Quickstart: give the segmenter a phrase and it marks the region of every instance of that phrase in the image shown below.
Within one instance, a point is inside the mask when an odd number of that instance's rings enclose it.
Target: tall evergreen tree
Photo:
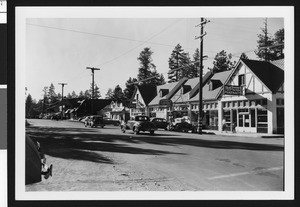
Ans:
[[[214,65],[213,69],[212,69],[215,73],[224,71],[229,70],[231,70],[234,66],[235,64],[236,63],[231,61],[232,57],[232,55],[230,54],[226,55],[228,54],[223,50],[221,52],[217,53],[214,59],[213,64]]]
[[[275,36],[274,39],[274,44],[279,46],[277,46],[273,48],[275,52],[276,56],[276,59],[280,59],[284,58],[284,29],[282,29],[284,28],[280,29],[273,35]]]
[[[274,45],[274,40],[270,34],[268,32],[268,26],[267,19],[266,17],[264,24],[264,28],[261,28],[262,32],[261,34],[258,34],[257,47],[258,48],[255,52],[257,56],[258,56],[260,60],[269,61],[275,60],[276,59],[276,55],[271,47],[272,46]]]
[[[200,53],[198,47],[195,51],[194,55],[193,56],[193,62],[195,62],[188,67],[188,72],[187,76],[188,78],[192,78],[199,77],[199,73],[200,61],[199,63],[200,59]]]
[[[112,99],[115,101],[119,102],[123,102],[125,100],[125,96],[122,89],[118,84],[113,91],[113,94]]]
[[[146,47],[140,54],[137,60],[139,60],[140,64],[140,66],[138,70],[137,80],[140,81],[145,79],[149,79],[140,83],[143,85],[155,85],[162,84],[164,83],[164,79],[162,75],[157,72],[155,64],[153,64],[152,55],[153,53],[149,47]],[[154,78],[151,77],[156,77]]]
[[[170,57],[169,58],[169,72],[168,77],[169,81],[167,82],[175,82],[179,80],[184,77],[187,77],[189,71],[189,67],[190,59],[188,53],[184,52],[181,45],[179,44],[177,44],[172,52]],[[182,68],[178,70],[176,70],[178,68]]]

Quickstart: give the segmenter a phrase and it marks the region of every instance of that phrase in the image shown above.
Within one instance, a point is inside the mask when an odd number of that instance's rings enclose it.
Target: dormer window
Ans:
[[[209,91],[212,91],[213,89],[213,83],[211,81],[208,85],[209,89]]]

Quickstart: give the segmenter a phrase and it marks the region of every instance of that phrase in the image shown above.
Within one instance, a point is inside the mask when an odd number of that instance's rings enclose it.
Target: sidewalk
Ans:
[[[258,133],[252,133],[240,132],[234,133],[230,131],[225,132],[227,131],[208,130],[203,130],[203,133],[208,134],[212,134],[226,136],[231,136],[244,137],[248,137],[265,138],[284,138],[284,134],[276,134]]]

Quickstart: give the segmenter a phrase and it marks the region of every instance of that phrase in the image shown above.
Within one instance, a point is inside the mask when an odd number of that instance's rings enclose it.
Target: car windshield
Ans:
[[[136,118],[135,116],[135,121],[149,121],[149,117],[145,116],[137,116]]]

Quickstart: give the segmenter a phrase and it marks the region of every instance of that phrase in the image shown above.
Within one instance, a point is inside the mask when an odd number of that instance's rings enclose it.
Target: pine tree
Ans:
[[[112,99],[113,97],[113,89],[111,88],[109,88],[106,94],[105,98],[108,99]]]
[[[284,48],[284,29],[282,29],[284,28],[280,29],[275,33],[274,42],[275,45],[279,45],[273,48],[274,50],[276,55],[276,59],[280,59],[284,58],[284,50],[283,52]]]
[[[84,97],[84,92],[82,91],[81,90],[78,96],[78,98],[84,98],[85,96]]]
[[[180,44],[177,44],[172,52],[170,57],[169,58],[169,72],[168,77],[169,81],[167,82],[175,82],[179,80],[184,77],[188,77],[190,59],[188,53],[185,53]],[[178,70],[176,70],[178,68],[182,68]]]
[[[247,55],[243,52],[240,57],[240,59],[249,59]]]
[[[151,63],[153,62],[152,57],[151,57],[153,53],[150,48],[146,47],[140,54],[141,55],[137,58],[140,62],[140,66],[138,72],[137,79],[138,81],[142,81],[140,84],[145,85],[155,85],[153,86],[159,85],[164,83],[164,79],[162,75],[157,72],[155,64]],[[149,80],[143,81],[141,80],[147,79]]]
[[[135,85],[132,83],[136,83],[137,81],[137,79],[135,78],[128,77],[130,78],[127,80],[125,86],[127,87],[124,89],[124,93],[126,100],[130,100],[132,97],[135,89]]]
[[[33,102],[32,97],[29,93],[26,99],[25,106],[26,110],[25,113],[27,118],[31,118],[32,110],[33,106]]]
[[[274,40],[270,34],[269,36],[268,29],[267,19],[266,17],[264,24],[264,28],[261,28],[262,32],[262,34],[259,34],[258,37],[257,44],[258,50],[255,51],[256,55],[261,59],[259,60],[270,61],[274,60],[276,59],[276,55],[274,51],[274,50],[270,47],[274,45]]]
[[[72,91],[71,97],[73,98],[77,98],[78,97],[75,91]]]
[[[191,64],[188,68],[188,78],[192,78],[199,77],[199,73],[200,61],[199,63],[200,59],[200,53],[198,47],[195,51],[194,55],[193,56],[193,60],[194,64]]]
[[[213,68],[213,72],[217,73],[218,72],[227,71],[225,70],[230,70],[234,67],[235,63],[236,62],[231,62],[232,56],[231,54],[226,55],[228,54],[223,50],[221,52],[217,53],[214,59],[213,63],[214,67]]]

